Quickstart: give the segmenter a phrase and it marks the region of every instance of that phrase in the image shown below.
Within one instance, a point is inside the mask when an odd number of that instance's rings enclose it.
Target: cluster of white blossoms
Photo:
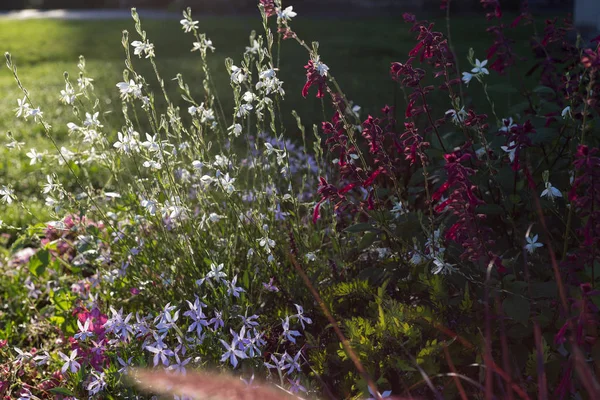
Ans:
[[[426,251],[421,251],[417,245],[416,240],[413,246],[413,250],[409,252],[410,257],[410,263],[414,265],[419,265],[429,261],[433,263],[432,274],[449,274],[456,271],[455,264],[452,264],[444,260],[444,256],[446,248],[444,247],[441,229],[436,229],[425,243]]]
[[[141,58],[143,54],[144,56],[145,54],[145,58],[155,57],[154,49],[154,45],[147,40],[143,41],[134,41],[130,44],[134,47],[134,55],[136,55]]]
[[[481,61],[477,58],[471,72],[462,72],[462,78],[463,82],[468,85],[474,77],[480,80],[485,75],[489,75],[489,70],[485,67],[489,61],[485,60]]]
[[[33,108],[28,102],[26,96],[22,99],[17,99],[18,105],[17,109],[15,111],[17,117],[23,117],[26,121],[29,117],[33,117],[34,121],[37,122],[43,117],[43,113],[39,107]]]

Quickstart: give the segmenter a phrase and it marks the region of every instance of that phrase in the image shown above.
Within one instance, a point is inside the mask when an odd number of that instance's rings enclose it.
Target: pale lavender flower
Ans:
[[[228,295],[232,295],[239,298],[240,294],[241,293],[246,291],[244,289],[240,287],[236,287],[237,279],[237,275],[235,275],[231,282],[228,282],[228,287],[227,291]]]
[[[365,400],[378,400],[381,398],[387,398],[391,396],[391,391],[385,391],[382,393],[377,392],[377,395],[373,393],[373,392],[370,386],[368,386],[368,392],[373,396]]]
[[[545,190],[541,193],[540,197],[544,197],[545,196],[549,198],[550,200],[554,201],[555,196],[556,197],[562,197],[562,192],[561,194],[560,190],[553,186],[550,182],[546,182],[545,186]]]
[[[17,355],[14,360],[15,364],[20,364],[24,361],[31,359],[32,355],[30,352],[25,352],[20,349],[16,347],[14,347],[14,351],[18,354]]]
[[[88,317],[83,325],[80,320],[77,320],[77,324],[80,331],[74,335],[75,339],[84,341],[88,338],[94,336],[94,333],[89,330],[90,326],[90,320]]]
[[[282,321],[282,326],[284,330],[282,334],[285,338],[293,343],[297,343],[295,337],[301,336],[300,332],[295,330],[290,330],[289,323],[290,325],[289,317],[288,315],[284,321]]]
[[[269,369],[277,369],[278,371],[282,371],[283,369],[283,365],[285,361],[285,357],[288,353],[284,353],[280,359],[278,360],[276,356],[273,354],[271,354],[271,359],[272,363],[269,363],[265,362],[264,365]]]
[[[106,387],[105,376],[105,372],[100,372],[92,371],[92,380],[87,384],[86,388],[91,396],[95,395],[101,391]]]
[[[305,327],[304,323],[311,324],[312,324],[312,319],[304,316],[304,312],[303,307],[297,304],[294,305],[297,309],[298,314],[294,315],[294,317],[297,317],[302,326],[303,330]]]
[[[131,357],[126,361],[124,361],[121,357],[117,357],[117,360],[121,367],[117,372],[121,374],[126,375],[127,374],[132,362],[133,357]]]
[[[50,359],[50,355],[47,351],[43,351],[43,353],[38,353],[33,359],[36,363],[37,366],[46,365],[49,363]]]
[[[173,315],[171,312],[177,307],[171,306],[169,302],[165,307],[163,311],[159,314],[155,320],[155,324],[158,320],[156,327],[159,333],[163,333],[168,331],[175,325],[179,317],[179,310],[176,310]]]
[[[243,325],[249,328],[254,326],[258,326],[259,324],[255,321],[260,317],[257,315],[251,315],[250,317],[246,317],[241,315],[239,316],[242,320]]]
[[[215,310],[214,313],[215,317],[210,320],[209,320],[208,324],[210,325],[214,325],[212,329],[216,331],[220,327],[224,327],[224,322],[222,318],[222,312]]]
[[[72,372],[70,373],[75,373],[80,369],[81,365],[76,361],[77,355],[77,351],[76,349],[71,352],[69,356],[68,356],[63,353],[59,351],[58,354],[59,355],[61,359],[65,361],[61,369],[62,374],[65,374],[68,369]]]
[[[543,244],[538,242],[538,235],[533,236],[533,238],[529,236],[529,233],[526,237],[527,244],[525,245],[525,249],[531,254],[533,254],[536,249],[540,247],[543,247]]]
[[[154,346],[146,346],[146,350],[154,354],[153,360],[154,366],[158,366],[159,360],[165,366],[169,366],[169,361],[167,357],[171,357],[175,355],[174,352],[167,348],[161,343],[163,345],[158,347]]]
[[[176,353],[175,355],[176,363],[169,366],[168,370],[170,371],[174,371],[185,376],[187,372],[185,366],[190,362],[191,358],[188,358],[182,361]]]
[[[245,359],[248,356],[242,351],[237,349],[238,344],[234,337],[231,343],[231,345],[221,339],[220,340],[226,351],[222,355],[221,362],[229,361],[234,368],[236,368],[238,364],[237,358]]]
[[[292,358],[287,352],[284,355],[285,357],[281,359],[282,363],[282,370],[287,370],[288,375],[294,372],[294,371],[301,372],[301,367],[299,363],[299,359],[301,355],[301,350],[299,350],[296,355]]]
[[[113,316],[103,325],[107,332],[113,333],[119,337],[121,341],[128,341],[130,334],[134,334],[134,328],[129,322],[133,315],[132,313],[128,314],[124,319],[123,316],[123,310],[122,308],[117,312],[111,305],[110,310]]]
[[[272,277],[268,283],[264,282],[263,281],[263,286],[266,290],[274,292],[278,292],[280,290],[272,283],[274,282],[274,278]]]
[[[196,297],[194,304],[186,300],[191,310],[185,312],[183,315],[188,317],[194,321],[188,328],[188,332],[196,331],[198,337],[200,337],[202,333],[203,327],[208,325],[208,322],[206,320],[206,315],[202,312],[202,308],[207,306],[203,303]]]
[[[299,377],[298,379],[293,380],[289,378],[287,378],[289,383],[291,384],[290,388],[290,392],[295,394],[299,392],[297,391],[307,392],[307,390],[305,387],[301,385]]]

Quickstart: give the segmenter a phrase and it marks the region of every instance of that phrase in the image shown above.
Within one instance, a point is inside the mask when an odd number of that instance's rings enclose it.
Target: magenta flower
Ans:
[[[318,88],[316,98],[324,98],[324,91],[326,87],[327,75],[328,67],[324,64],[320,62],[318,58],[315,60],[309,60],[307,65],[304,68],[307,70],[306,75],[307,81],[304,86],[302,90],[302,96],[307,97],[309,89],[315,84]]]

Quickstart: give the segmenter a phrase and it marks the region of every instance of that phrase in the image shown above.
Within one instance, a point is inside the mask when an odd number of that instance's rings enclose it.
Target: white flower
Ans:
[[[221,264],[217,265],[213,263],[212,263],[210,268],[212,269],[206,274],[206,279],[215,279],[218,281],[225,282],[225,278],[228,276],[223,272],[224,264]]]
[[[43,353],[38,353],[33,359],[36,363],[36,365],[41,366],[39,365],[44,365],[48,364],[50,360],[50,356],[48,352],[47,351],[43,351]]]
[[[26,117],[33,116],[35,122],[39,121],[38,120],[39,117],[40,119],[43,115],[43,112],[41,111],[39,107],[35,108],[30,108],[25,116]]]
[[[94,333],[89,330],[90,328],[90,323],[91,319],[89,317],[85,322],[83,325],[79,319],[78,318],[77,323],[79,330],[80,331],[76,334],[74,336],[75,339],[84,341],[88,338],[94,336]]]
[[[97,373],[96,371],[92,371],[92,373],[91,373],[93,377],[86,387],[86,388],[91,396],[95,395],[101,391],[106,387],[106,383],[104,379],[105,377],[105,372]]]
[[[120,95],[122,99],[128,99],[132,95],[137,98],[141,97],[142,94],[141,89],[142,89],[141,84],[136,84],[134,80],[130,80],[129,83],[125,82],[120,82],[116,84],[117,87],[120,91]]]
[[[468,85],[472,79],[473,77],[473,75],[471,73],[467,72],[463,72],[462,75],[463,75],[462,79],[464,83]]]
[[[147,199],[143,198],[141,202],[141,206],[145,208],[148,212],[151,215],[155,215],[155,214],[157,210],[157,202],[151,199]]]
[[[561,191],[552,186],[551,182],[546,182],[545,186],[545,190],[541,193],[540,197],[542,197],[546,196],[551,200],[553,201],[555,197],[562,197]]]
[[[214,52],[215,51],[215,47],[213,45],[212,41],[209,39],[205,39],[203,38],[201,42],[193,42],[193,47],[191,51],[195,51],[199,50],[203,52],[207,49],[209,49]]]
[[[252,92],[248,91],[246,91],[242,97],[245,102],[250,103],[255,100],[255,96]]]
[[[475,151],[475,154],[478,159],[480,159],[486,154],[486,150],[483,146]]]
[[[323,77],[326,76],[329,69],[329,67],[325,64],[320,61],[318,61],[315,66],[315,68],[320,75],[321,76]]]
[[[536,248],[543,247],[542,243],[537,242],[538,238],[538,235],[535,235],[532,239],[528,234],[526,237],[527,245],[525,245],[525,249],[530,253],[533,254],[536,249]]]
[[[149,168],[154,170],[158,170],[162,169],[162,164],[159,162],[152,160],[147,160],[142,164],[145,168]]]
[[[440,258],[436,256],[433,260],[435,267],[432,272],[433,274],[437,274],[441,273],[445,275],[451,273],[455,271],[454,264],[447,263]]]
[[[408,261],[412,264],[416,266],[421,264],[424,260],[419,249],[418,249],[416,243],[414,246],[414,252],[413,250],[410,254],[412,253],[411,257],[412,258]]]
[[[42,153],[38,153],[35,149],[31,149],[26,155],[31,159],[30,161],[30,165],[34,165],[38,162],[41,162],[43,158],[43,154]]]
[[[66,84],[65,89],[66,90],[61,90],[60,95],[60,100],[66,104],[73,104],[76,98],[75,93],[72,87],[68,84]]]
[[[86,119],[83,123],[85,127],[99,127],[99,128],[103,127],[98,120],[99,112],[92,114],[86,112]]]
[[[393,203],[395,204],[391,210],[392,215],[393,214],[395,219],[399,219],[402,214],[406,213],[406,210],[404,206],[401,201],[397,201]]]
[[[5,185],[0,188],[0,196],[2,196],[2,200],[7,204],[11,204],[15,198],[14,194],[14,190],[10,187]]]
[[[242,133],[243,129],[241,124],[237,123],[235,123],[235,124],[229,127],[228,130],[229,131],[233,133],[235,137],[237,137]]]
[[[277,10],[278,19],[279,18],[285,20],[290,20],[294,17],[297,16],[297,13],[293,11],[293,6],[289,6],[283,10]]]
[[[240,84],[245,80],[246,76],[244,73],[243,69],[238,67],[234,65],[232,65],[231,70],[231,81],[235,83]]]
[[[20,349],[16,347],[14,347],[14,349],[17,354],[17,355],[15,358],[15,363],[21,363],[24,361],[29,360],[32,356],[33,355],[29,352],[25,352]]]
[[[561,113],[562,118],[565,119],[568,117],[572,117],[571,108],[572,107],[568,106],[564,108]]]
[[[236,179],[229,176],[229,172],[219,179],[220,184],[222,185],[225,191],[229,194],[233,193],[235,191],[235,187],[233,185]]]
[[[256,240],[258,241],[260,246],[264,248],[267,253],[270,253],[270,249],[275,247],[276,242],[266,236],[264,237]]]
[[[152,136],[150,134],[146,133],[146,139],[148,139],[144,142],[140,143],[141,146],[147,149],[151,152],[157,152],[160,150],[160,146],[158,142],[155,140],[157,140],[157,136],[156,134]]]
[[[261,49],[259,44],[257,40],[253,40],[253,43],[251,47],[246,47],[246,51],[244,52],[248,53],[257,54]]]
[[[63,353],[59,351],[58,353],[61,359],[63,359],[65,362],[61,369],[61,373],[65,374],[67,370],[69,370],[73,373],[75,373],[79,370],[80,366],[80,364],[76,361],[75,360],[77,356],[77,351],[76,349],[71,352],[69,356],[68,356]]]
[[[185,32],[188,33],[192,30],[196,29],[199,22],[200,21],[193,21],[186,19],[182,19],[180,22]]]
[[[66,160],[67,163],[68,162],[75,156],[75,153],[66,148],[67,147],[62,146],[60,150],[60,155],[58,158],[59,165],[64,165]]]
[[[458,125],[464,121],[468,114],[464,109],[464,107],[463,107],[458,111],[457,111],[453,109],[446,111],[445,115],[451,115],[452,119],[452,122]]]
[[[511,117],[502,120],[502,126],[499,130],[499,131],[506,132],[510,132],[513,127],[518,126],[513,122],[513,118]]]
[[[26,98],[25,96],[22,100],[17,98],[18,106],[15,110],[16,112],[16,116],[19,117],[24,116],[22,117],[26,118],[31,107],[27,102]]]
[[[93,84],[91,82],[95,81],[94,80],[94,79],[86,77],[81,77],[77,79],[78,83],[78,86],[82,89],[89,87],[93,88]]]
[[[481,62],[477,59],[476,60],[476,66],[470,71],[475,74],[480,74],[482,73],[488,75],[489,73],[488,69],[484,68],[487,64],[487,62],[489,61],[485,60]]]
[[[139,133],[135,131],[131,127],[124,135],[122,132],[118,132],[118,141],[112,145],[120,152],[127,154],[129,154],[135,151],[139,151],[138,142]]]
[[[501,146],[501,148],[504,152],[508,153],[510,161],[513,163],[516,155],[517,147],[514,141],[512,141],[506,146]]]
[[[6,147],[11,150],[15,149],[20,150],[26,144],[23,142],[19,142],[15,140],[12,141],[6,144]]]
[[[252,111],[253,107],[251,104],[247,103],[245,104],[241,104],[238,111],[236,115],[239,118],[244,118]]]
[[[138,41],[134,41],[130,44],[134,47],[134,54],[139,56],[141,58],[143,52],[146,56],[146,58],[153,57],[155,56],[154,51],[154,45],[148,41],[144,42]]]

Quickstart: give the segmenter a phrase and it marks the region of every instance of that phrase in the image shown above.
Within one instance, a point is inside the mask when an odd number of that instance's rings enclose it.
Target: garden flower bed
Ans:
[[[41,130],[54,149],[50,152],[29,148],[11,133],[5,144],[47,175],[37,188],[52,219],[25,227],[4,224],[0,287],[0,394],[8,399],[152,398],[161,395],[178,398],[258,396],[345,398],[598,398],[598,248],[600,241],[600,166],[598,118],[600,36],[589,43],[571,40],[569,20],[550,19],[530,38],[531,54],[517,55],[514,32],[535,22],[526,9],[515,18],[504,16],[497,0],[483,0],[491,43],[486,53],[471,50],[464,60],[455,54],[449,23],[444,29],[407,13],[402,18],[416,41],[410,53],[389,66],[389,84],[397,86],[398,99],[382,100],[380,112],[364,115],[358,99],[349,99],[318,48],[294,31],[295,8],[278,0],[259,0],[263,32],[252,32],[243,55],[224,61],[233,100],[231,108],[223,106],[210,59],[218,49],[187,9],[180,23],[198,57],[199,87],[191,87],[180,73],[174,79],[161,75],[156,48],[133,8],[134,33],[122,32],[125,70],[113,89],[120,97],[121,127],[108,125],[104,99],[97,95],[84,57],[79,58],[77,78],[64,74],[64,89],[55,95],[70,114],[68,143],[58,142],[34,93],[27,90],[11,54],[5,56],[20,91],[15,118]],[[281,80],[283,46],[299,46],[307,52],[301,95],[322,105],[322,125],[305,126],[299,113],[283,116],[287,84]],[[15,189],[19,181],[1,181],[0,201],[33,215],[28,198]],[[183,103],[173,100],[171,85],[177,87]],[[529,68],[510,80],[510,70]]]

